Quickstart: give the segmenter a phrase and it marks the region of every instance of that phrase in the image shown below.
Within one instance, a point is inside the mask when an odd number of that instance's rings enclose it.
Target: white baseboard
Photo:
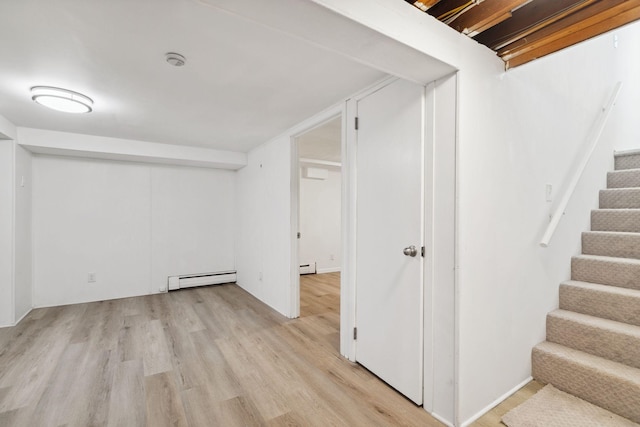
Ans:
[[[461,427],[467,427],[478,419],[484,415],[496,406],[522,388],[533,379],[530,375],[528,378],[500,397],[466,421],[461,424]]]
[[[435,413],[430,413],[430,415],[448,427],[456,427],[450,421],[442,417]]]
[[[29,310],[28,310],[15,322],[14,326],[18,325],[33,309],[34,308],[29,308]]]
[[[331,268],[317,268],[316,273],[318,274],[331,273],[336,272],[340,272],[342,268],[338,267],[333,267]]]
[[[32,308],[31,308],[23,314],[19,319],[12,324],[10,324],[0,325],[0,328],[4,328],[17,326],[32,310]]]

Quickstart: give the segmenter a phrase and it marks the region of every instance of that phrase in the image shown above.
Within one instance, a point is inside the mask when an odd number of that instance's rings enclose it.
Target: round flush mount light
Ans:
[[[178,67],[184,66],[186,62],[186,58],[182,55],[177,53],[171,52],[165,54],[166,61],[171,65]]]
[[[39,104],[55,110],[70,113],[87,113],[92,111],[93,103],[92,99],[80,93],[65,89],[55,87],[41,86],[35,86],[31,88],[32,100]]]

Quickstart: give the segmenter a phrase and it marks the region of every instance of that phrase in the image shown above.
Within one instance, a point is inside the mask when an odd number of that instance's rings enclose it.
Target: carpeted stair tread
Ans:
[[[599,209],[626,209],[628,208],[633,209],[640,208],[640,188],[621,188],[619,189],[608,189],[600,190],[599,195]]]
[[[591,211],[591,231],[608,231],[631,232],[640,232],[640,209],[600,209]]]
[[[640,290],[630,289],[613,286],[577,281],[566,281],[560,285],[559,295],[560,299],[560,309],[630,324],[640,326]]]
[[[571,280],[580,281],[640,290],[640,260],[628,258],[611,257],[584,254],[572,257],[571,264]]]
[[[613,257],[640,259],[640,233],[616,232],[592,231],[582,233],[582,253],[589,255],[597,255]]]
[[[640,422],[640,369],[635,368],[554,343],[546,341],[535,346],[532,352],[532,374],[535,379],[544,383],[549,383],[561,390],[636,422]]]
[[[607,173],[607,188],[625,188],[640,187],[640,169],[628,169],[626,170],[619,170]]]
[[[555,310],[547,315],[547,341],[559,344],[620,363],[640,369],[640,326],[633,325],[564,310]]]
[[[624,170],[631,169],[640,168],[640,150],[628,151],[630,152],[619,153],[615,154],[614,158],[615,160],[615,170]]]

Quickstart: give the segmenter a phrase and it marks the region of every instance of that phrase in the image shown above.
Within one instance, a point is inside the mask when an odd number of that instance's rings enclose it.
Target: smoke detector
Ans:
[[[186,58],[182,55],[177,53],[171,52],[165,54],[166,61],[173,66],[180,67],[186,64]]]

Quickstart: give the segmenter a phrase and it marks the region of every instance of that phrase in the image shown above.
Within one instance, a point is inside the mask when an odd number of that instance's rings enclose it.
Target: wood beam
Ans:
[[[586,27],[577,25],[565,32],[563,36],[536,47],[520,54],[511,56],[506,62],[507,69],[515,67],[560,50],[612,30],[619,27],[635,21],[640,20],[640,4],[621,12],[608,17],[592,25]]]
[[[458,31],[468,35],[474,35],[495,25],[503,21],[511,16],[511,11],[530,1],[531,0],[492,0],[485,1],[461,15],[449,25]]]
[[[507,61],[514,57],[535,49],[552,42],[574,32],[580,31],[597,24],[602,21],[640,5],[640,0],[603,0],[577,12],[538,31],[527,37],[506,46],[498,51],[498,55]]]
[[[438,18],[446,14],[452,10],[460,7],[469,2],[469,0],[440,0],[439,2],[430,8],[427,12],[431,15]]]
[[[438,3],[441,0],[406,0],[404,1],[408,3],[425,12],[434,5]]]
[[[476,41],[494,50],[499,49],[549,25],[579,10],[592,4],[599,0],[536,0],[513,12],[511,18],[483,32],[475,37]]]

